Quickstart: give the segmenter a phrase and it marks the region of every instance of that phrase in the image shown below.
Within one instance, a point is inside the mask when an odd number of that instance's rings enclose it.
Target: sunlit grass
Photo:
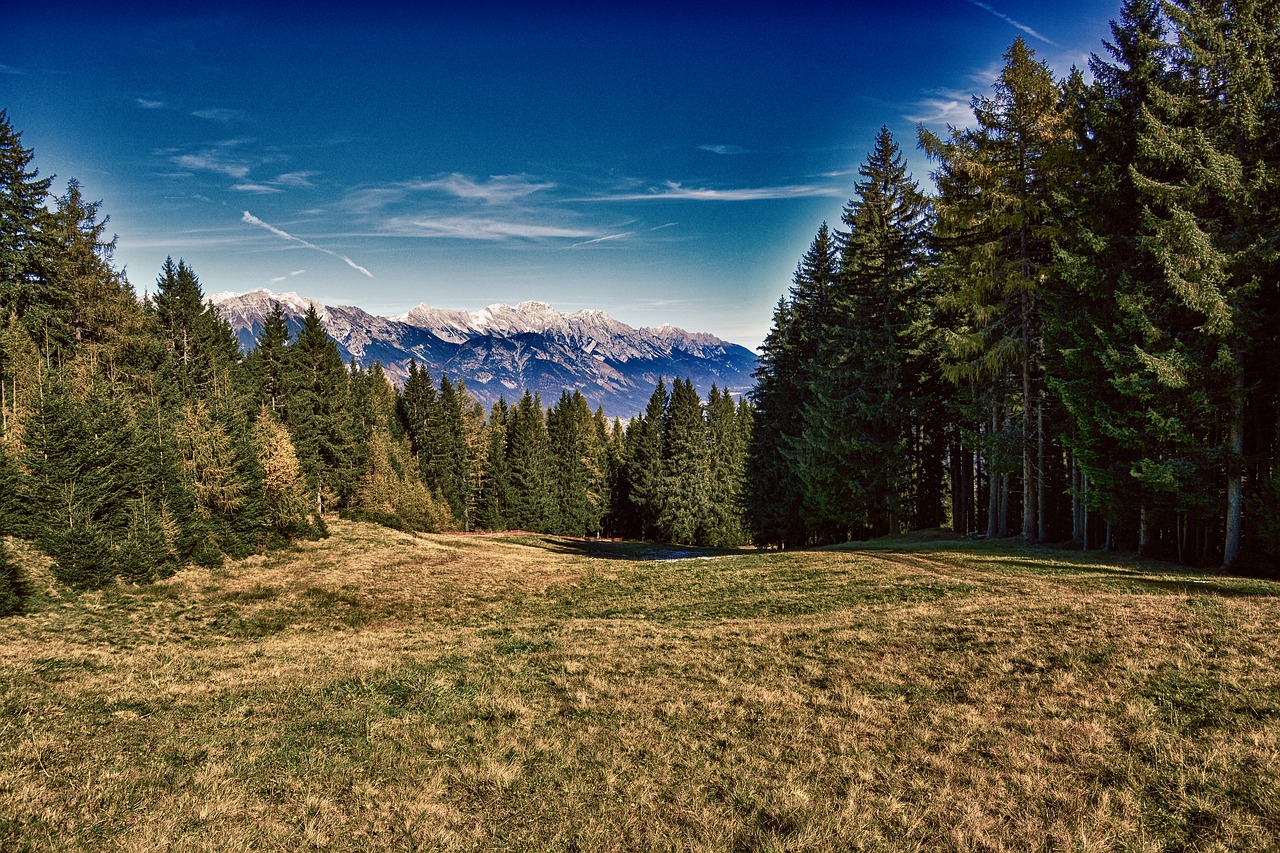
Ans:
[[[161,584],[73,596],[46,589],[28,616],[0,621],[0,850],[400,850],[431,849],[956,850],[1265,850],[1280,846],[1280,584],[1180,572],[1167,566],[987,543],[879,543],[875,548],[789,553],[686,551],[528,536],[509,539],[415,536],[357,523],[334,522],[332,539],[210,570],[189,570]]]

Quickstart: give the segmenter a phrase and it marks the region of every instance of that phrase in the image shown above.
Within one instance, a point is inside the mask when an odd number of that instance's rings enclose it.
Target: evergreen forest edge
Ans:
[[[774,315],[750,405],[713,388],[705,404],[689,381],[659,382],[647,409],[624,428],[568,390],[549,409],[532,394],[485,410],[457,383],[413,366],[402,389],[392,387],[378,366],[344,365],[313,308],[292,340],[278,309],[247,354],[203,295],[194,270],[168,259],[145,301],[114,266],[106,219],[73,179],[55,200],[3,111],[0,120],[0,534],[27,540],[52,558],[56,579],[76,589],[161,578],[192,562],[208,565],[325,533],[324,513],[336,511],[406,529],[520,529],[568,535],[617,535],[695,544],[798,547],[949,525],[956,533],[1112,548],[1240,570],[1280,560],[1280,246],[1280,92],[1280,9],[1257,3],[1125,2],[1102,56],[1060,80],[1017,39],[991,95],[973,99],[974,127],[918,135],[934,167],[935,196],[920,192],[887,128],[878,136],[838,229],[822,224]],[[21,610],[25,580],[0,541],[0,613]]]

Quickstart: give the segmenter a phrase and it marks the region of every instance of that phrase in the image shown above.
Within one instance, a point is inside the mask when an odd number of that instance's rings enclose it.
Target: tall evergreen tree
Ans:
[[[806,486],[805,503],[817,526],[833,527],[845,535],[892,533],[913,522],[918,468],[925,425],[934,426],[939,400],[927,398],[923,380],[929,369],[922,339],[930,332],[924,274],[927,201],[907,172],[899,149],[887,128],[882,128],[873,151],[860,169],[861,179],[842,219],[848,230],[840,234],[841,262],[838,286],[834,288],[824,317],[809,380],[810,395],[804,410],[804,429],[794,443],[799,474]]]
[[[951,303],[967,313],[965,325],[950,331],[953,375],[966,380],[1017,376],[1021,387],[1018,401],[1022,451],[1023,537],[1032,543],[1043,538],[1046,488],[1042,475],[1046,453],[1043,317],[1041,287],[1051,263],[1054,237],[1050,203],[1068,159],[1070,130],[1061,89],[1048,68],[1019,37],[1010,48],[992,96],[974,98],[972,105],[977,127],[968,131],[952,128],[947,140],[921,128],[920,144],[939,165],[933,176],[939,188],[937,229],[955,263]]]
[[[668,541],[693,544],[704,543],[711,509],[711,456],[705,412],[701,399],[690,380],[677,379],[673,382],[669,407],[668,426],[663,444],[662,475],[662,509],[657,526]]]
[[[481,492],[479,526],[492,531],[506,530],[511,526],[509,518],[511,496],[510,472],[507,458],[511,417],[512,413],[504,398],[500,397],[490,410],[484,433],[485,451]]]
[[[508,471],[509,503],[507,510],[507,522],[512,528],[536,531],[547,530],[557,523],[553,498],[553,476],[550,465],[551,455],[543,408],[539,397],[526,391],[511,413],[506,458]]]
[[[285,403],[286,423],[289,428],[302,469],[308,481],[318,514],[339,507],[343,494],[355,485],[350,462],[352,414],[347,404],[349,375],[334,344],[325,333],[318,313],[311,305],[289,350],[289,389]]]
[[[0,317],[14,314],[44,355],[48,358],[68,340],[66,319],[71,309],[71,294],[42,275],[41,263],[48,253],[48,232],[52,215],[46,204],[52,178],[39,178],[39,170],[33,166],[34,151],[21,145],[21,134],[12,127],[6,110],[0,110]]]
[[[625,476],[631,525],[635,535],[643,539],[656,535],[664,504],[663,473],[664,444],[667,433],[669,397],[664,380],[659,378],[644,413],[630,422],[625,439]]]

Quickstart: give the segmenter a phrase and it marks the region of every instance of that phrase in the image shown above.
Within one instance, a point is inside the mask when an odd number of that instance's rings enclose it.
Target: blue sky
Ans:
[[[414,10],[371,3],[341,9],[257,4],[215,6],[45,3],[10,11],[0,35],[0,105],[57,188],[74,176],[110,217],[119,242],[116,258],[139,293],[152,286],[166,255],[187,260],[208,293],[271,288],[392,315],[420,303],[473,310],[495,302],[546,301],[565,311],[597,307],[634,326],[672,324],[756,347],[770,326],[773,307],[822,220],[836,224],[879,126],[891,128],[922,182],[929,166],[916,149],[916,127],[967,121],[970,96],[988,91],[1007,48],[1019,34],[1061,76],[1099,51],[1119,0],[850,3],[697,6],[683,9],[487,3],[446,12],[428,3]]]

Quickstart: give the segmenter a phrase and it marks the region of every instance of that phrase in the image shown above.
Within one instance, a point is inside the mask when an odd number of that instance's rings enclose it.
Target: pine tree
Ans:
[[[1085,547],[1102,539],[1090,531],[1090,511],[1114,528],[1138,531],[1139,549],[1147,548],[1145,522],[1161,508],[1158,492],[1134,474],[1150,466],[1142,460],[1150,454],[1162,455],[1168,445],[1156,426],[1161,408],[1182,403],[1153,383],[1139,356],[1151,325],[1144,315],[1150,303],[1152,283],[1158,278],[1154,256],[1141,248],[1145,204],[1133,176],[1148,168],[1139,151],[1139,130],[1160,88],[1170,84],[1162,17],[1157,0],[1127,0],[1111,29],[1110,62],[1095,55],[1089,60],[1094,82],[1086,88],[1078,77],[1068,82],[1077,151],[1072,192],[1062,194],[1061,233],[1055,267],[1055,286],[1048,289],[1046,303],[1051,338],[1049,382],[1070,418],[1064,438],[1073,453],[1075,506],[1073,538]]]
[[[265,405],[277,419],[284,415],[288,376],[288,357],[289,331],[283,308],[279,302],[273,301],[271,311],[263,321],[263,327],[252,350],[245,359],[245,368],[252,398],[260,405]]]
[[[632,419],[626,432],[625,445],[625,481],[631,526],[635,535],[642,539],[655,535],[664,506],[663,473],[664,443],[667,431],[669,398],[664,380],[660,377],[644,412],[640,417]]]
[[[1263,298],[1263,281],[1274,282],[1276,270],[1275,221],[1259,215],[1274,197],[1276,105],[1275,53],[1280,47],[1280,13],[1273,4],[1250,1],[1205,3],[1177,0],[1166,5],[1179,37],[1172,55],[1176,84],[1160,88],[1154,97],[1161,109],[1145,111],[1138,147],[1150,160],[1150,169],[1137,180],[1147,209],[1142,247],[1154,254],[1163,286],[1155,296],[1163,310],[1155,324],[1163,339],[1142,351],[1149,368],[1164,384],[1188,387],[1201,400],[1209,424],[1226,424],[1226,429],[1198,430],[1202,450],[1198,463],[1216,468],[1210,481],[1225,483],[1225,519],[1221,555],[1223,568],[1233,567],[1241,552],[1245,495],[1245,450],[1250,388],[1262,378],[1249,375],[1256,344],[1274,339],[1275,331],[1258,325],[1275,306]]]
[[[807,531],[802,511],[803,489],[795,468],[788,456],[789,449],[798,438],[802,424],[799,417],[804,401],[792,306],[784,296],[775,310],[772,327],[761,348],[761,355],[755,375],[756,383],[751,393],[756,417],[748,451],[748,516],[754,540],[758,545],[799,546],[807,542]]]
[[[34,151],[22,146],[20,133],[12,127],[6,110],[0,110],[0,318],[15,315],[44,355],[49,359],[67,340],[67,317],[71,307],[71,295],[43,276],[40,264],[48,255],[47,235],[52,215],[46,205],[52,178],[39,178],[39,170],[33,167]]]
[[[548,414],[547,424],[555,492],[557,525],[555,531],[565,535],[580,536],[598,534],[607,508],[606,475],[602,441],[586,400],[577,390],[571,393],[565,390]]]
[[[212,305],[205,302],[198,276],[180,259],[176,265],[167,257],[156,283],[156,289],[148,301],[158,325],[168,356],[162,371],[166,385],[176,396],[176,401],[208,400],[231,393],[231,372],[241,359],[239,344],[229,325]]]
[[[710,448],[710,489],[705,537],[706,544],[718,546],[735,546],[744,544],[747,539],[744,511],[747,448],[750,438],[750,407],[745,405],[735,406],[732,396],[713,385],[708,397],[706,408],[707,425]]]
[[[921,128],[921,145],[940,166],[933,174],[940,193],[936,202],[938,230],[952,259],[954,291],[948,296],[951,306],[967,313],[964,325],[949,331],[952,377],[963,380],[1019,377],[1018,416],[1021,425],[1023,537],[1031,543],[1045,536],[1043,512],[1047,487],[1042,476],[1046,451],[1043,319],[1041,288],[1051,262],[1054,234],[1050,203],[1069,155],[1069,127],[1061,90],[1047,66],[1034,60],[1034,54],[1020,37],[1004,56],[1006,62],[991,97],[974,99],[972,105],[978,128],[971,130],[952,129],[947,141]]]
[[[703,404],[691,381],[678,379],[673,382],[668,411],[668,426],[663,443],[662,476],[662,510],[658,520],[658,528],[666,541],[693,544],[705,543],[711,508],[711,453]]]
[[[352,448],[350,433],[353,426],[348,401],[349,375],[334,344],[325,333],[318,313],[311,305],[289,350],[288,392],[285,402],[285,418],[303,471],[314,499],[317,515],[338,508],[343,495],[354,485],[350,456]]]
[[[540,398],[526,391],[511,414],[506,460],[508,468],[509,500],[507,511],[507,523],[513,528],[541,532],[551,529],[557,522],[553,497],[553,477],[550,465],[551,454],[544,413]]]
[[[509,521],[510,495],[510,473],[507,458],[511,417],[512,413],[504,398],[500,398],[490,409],[483,436],[485,447],[479,516],[479,526],[491,531],[502,531],[512,526]]]
[[[908,174],[899,149],[887,128],[882,128],[875,148],[859,171],[864,179],[856,185],[857,197],[845,209],[839,282],[833,290],[819,336],[809,382],[810,396],[803,412],[804,430],[794,443],[800,477],[805,483],[805,504],[817,527],[831,527],[851,535],[892,533],[915,519],[914,508],[925,425],[940,402],[926,397],[923,379],[930,371],[922,340],[928,333],[924,269],[927,201]]]

